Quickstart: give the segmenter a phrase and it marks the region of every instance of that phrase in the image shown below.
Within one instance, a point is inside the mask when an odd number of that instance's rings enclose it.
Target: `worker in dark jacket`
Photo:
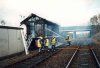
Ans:
[[[44,44],[45,46],[44,38],[43,36],[41,39],[41,43],[42,49],[43,51],[45,47]]]

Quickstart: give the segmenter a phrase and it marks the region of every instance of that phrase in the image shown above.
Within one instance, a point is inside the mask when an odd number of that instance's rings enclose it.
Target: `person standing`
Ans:
[[[36,42],[38,49],[39,49],[38,52],[41,52],[42,45],[41,42],[42,37],[38,37],[37,41]]]
[[[56,41],[56,37],[53,36],[51,40],[52,47],[52,51],[55,51]]]
[[[41,37],[41,44],[42,48],[40,49],[44,50],[45,46],[43,45],[45,45],[44,41],[44,37]]]
[[[67,39],[66,39],[69,47],[71,44],[71,39],[69,35],[67,35]]]
[[[44,41],[46,50],[50,51],[49,50],[49,47],[48,49],[49,44],[49,40],[47,36],[46,35]]]

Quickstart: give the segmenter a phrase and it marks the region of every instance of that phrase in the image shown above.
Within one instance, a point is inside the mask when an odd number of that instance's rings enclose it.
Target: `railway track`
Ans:
[[[66,48],[65,47],[63,48],[58,48],[57,51],[53,52],[49,51],[50,52],[44,51],[43,52],[36,54],[33,55],[35,56],[30,56],[30,58],[27,58],[18,62],[12,61],[14,62],[10,62],[11,60],[9,62],[12,64],[8,65],[7,65],[3,67],[1,66],[0,68],[100,68],[100,64],[97,57],[96,57],[95,53],[92,48],[87,47],[71,46]],[[17,60],[16,58],[15,60]]]
[[[97,61],[98,59],[96,61],[97,56],[96,58],[95,52],[94,54],[93,51],[90,47],[86,46],[82,46],[78,47],[74,47],[70,48],[71,47],[67,48],[59,48],[57,49],[62,49],[62,51],[53,56],[49,59],[42,63],[35,67],[38,68],[100,68],[99,66],[99,62]]]
[[[100,68],[100,64],[96,56],[94,51],[93,50],[93,49],[87,47],[85,48],[80,47],[80,48],[77,49],[72,56],[67,65],[66,68]]]
[[[63,48],[59,48],[57,49],[62,49],[62,51],[61,51],[55,55],[54,55],[44,62],[37,65],[36,68],[65,68],[65,67],[68,62],[68,61],[76,49],[78,49],[78,46],[69,46],[71,47]]]
[[[54,52],[49,51],[49,52],[46,51],[39,53],[35,56],[28,59],[26,59],[20,62],[4,67],[7,68],[32,68],[33,67],[34,68],[37,64],[41,63],[49,58],[53,55],[61,51],[61,49],[59,50],[57,50]]]

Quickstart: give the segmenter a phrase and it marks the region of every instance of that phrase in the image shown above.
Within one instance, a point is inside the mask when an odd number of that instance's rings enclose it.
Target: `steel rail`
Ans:
[[[94,51],[92,50],[94,49],[90,49],[96,62],[98,67],[100,68],[100,63]]]
[[[68,63],[66,67],[66,68],[70,68],[69,67],[73,59],[77,53],[79,48],[79,46],[75,51]]]

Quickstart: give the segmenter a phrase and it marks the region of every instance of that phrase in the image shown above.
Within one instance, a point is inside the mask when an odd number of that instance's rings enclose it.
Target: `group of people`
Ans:
[[[52,51],[55,51],[55,47],[57,42],[55,35],[54,37],[53,35],[51,39],[46,36],[44,37],[40,36],[36,38],[38,38],[36,41],[36,45],[38,48],[40,53],[42,49],[43,50],[48,50],[49,52],[49,48],[48,48],[51,43]],[[71,39],[69,35],[67,35],[67,38],[65,39],[67,42],[69,47],[71,44]]]
[[[52,51],[55,51],[56,41],[56,37],[54,36],[52,36],[51,41],[46,35],[45,37],[39,36],[37,40],[36,41],[36,45],[38,48],[40,53],[42,49],[43,51],[44,49],[49,51],[49,48],[48,48],[51,43],[52,49]]]

